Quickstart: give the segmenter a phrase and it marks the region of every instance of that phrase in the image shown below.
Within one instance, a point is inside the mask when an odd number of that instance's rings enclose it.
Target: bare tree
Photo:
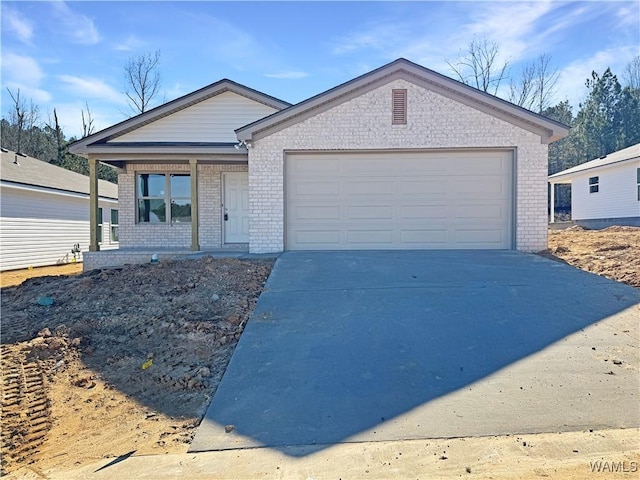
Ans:
[[[7,90],[13,102],[12,109],[10,113],[11,117],[11,123],[17,126],[17,133],[16,144],[14,148],[16,152],[21,153],[22,149],[22,133],[24,128],[25,116],[25,108],[26,108],[24,100],[20,96],[20,92],[19,88],[15,94],[7,87]]]
[[[136,57],[130,57],[124,67],[125,81],[125,93],[128,98],[128,105],[135,114],[139,114],[147,111],[151,102],[157,94],[159,90],[161,82],[161,78],[159,70],[160,56],[160,51],[158,50],[154,53],[143,54]]]
[[[511,80],[509,86],[509,101],[525,108],[530,109],[535,100],[534,96],[535,92],[536,69],[534,64],[529,64],[524,67],[521,72],[520,77],[517,81]]]
[[[86,112],[86,117],[85,115],[85,111],[83,108],[81,111],[83,129],[83,133],[82,138],[84,138],[90,135],[95,131],[94,120],[87,102],[85,100]]]
[[[40,119],[39,107],[31,101],[27,109],[26,101],[21,97],[19,88],[14,94],[8,87],[7,90],[13,102],[10,112],[10,121],[16,128],[15,144],[11,146],[16,152],[23,153],[23,151],[32,151],[34,146],[33,129],[38,123]]]
[[[623,73],[622,77],[626,86],[630,87],[632,90],[636,91],[640,90],[640,55],[636,55],[627,65]]]
[[[53,114],[53,124],[51,121],[51,117],[49,117],[49,121],[46,125],[47,128],[53,132],[55,138],[56,144],[56,164],[60,165],[64,162],[65,150],[66,148],[64,134],[58,120],[57,112],[54,107]]]
[[[470,44],[467,52],[461,55],[455,63],[445,60],[459,81],[483,91],[495,95],[501,83],[505,78],[509,65],[507,61],[499,65],[498,57],[499,49],[497,44],[488,41],[486,37],[481,40],[474,39]]]
[[[509,101],[525,108],[541,113],[551,105],[551,101],[555,93],[555,86],[557,82],[559,74],[557,69],[552,69],[550,64],[551,58],[548,54],[542,54],[535,60],[523,68],[519,79],[516,83],[511,79],[510,86]]]

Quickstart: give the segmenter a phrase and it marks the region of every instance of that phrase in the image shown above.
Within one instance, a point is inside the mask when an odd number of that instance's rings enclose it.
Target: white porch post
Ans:
[[[98,200],[99,196],[98,187],[97,164],[97,159],[90,156],[88,160],[89,164],[89,176],[90,196],[89,200],[90,206],[90,234],[89,251],[94,252],[99,251],[99,241],[97,237],[98,213]]]
[[[555,183],[551,182],[550,185],[550,223],[555,223]]]
[[[191,239],[191,251],[200,251],[199,240],[199,220],[198,197],[198,182],[197,159],[189,159],[190,169],[191,193],[191,228],[192,232]]]

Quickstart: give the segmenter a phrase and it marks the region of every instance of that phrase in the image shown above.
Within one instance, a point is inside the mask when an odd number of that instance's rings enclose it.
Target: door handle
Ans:
[[[224,215],[224,221],[228,221],[228,215],[226,212]]]

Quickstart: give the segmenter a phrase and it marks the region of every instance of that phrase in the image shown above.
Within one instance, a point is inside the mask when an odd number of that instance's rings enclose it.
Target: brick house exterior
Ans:
[[[547,247],[547,144],[568,134],[567,127],[417,65],[403,58],[293,106],[225,80],[84,139],[71,146],[72,151],[119,168],[120,228],[120,252],[130,249],[163,248],[207,250],[225,247],[229,218],[225,197],[224,172],[248,172],[247,236],[244,244],[251,253],[279,252],[293,248],[349,249],[354,248],[507,248],[535,252]],[[138,209],[144,207],[135,186],[141,172],[194,173],[197,177],[197,192],[192,192],[197,218],[190,223],[141,223]],[[171,129],[188,132],[189,110],[206,100],[211,117],[220,109],[244,109],[248,112],[226,126],[234,131],[235,142],[207,136],[207,131],[172,138]],[[366,167],[368,159],[384,172],[394,165],[394,151],[405,160],[396,164],[418,169],[393,178],[393,191],[380,187],[382,178]],[[431,197],[420,191],[409,198],[401,182],[435,186]],[[404,92],[404,122],[395,123],[394,92]],[[438,161],[461,167],[445,178],[432,168]],[[453,199],[449,189],[468,196],[467,201],[446,206],[443,199]],[[158,142],[153,129],[161,121],[164,142]],[[310,173],[296,174],[297,163],[307,165]],[[505,186],[499,198],[491,195],[491,188]],[[333,164],[339,173],[328,174],[324,166]],[[494,171],[484,170],[484,163],[495,165]],[[339,192],[341,200],[332,199],[330,192]],[[322,179],[314,182],[314,170]],[[495,227],[482,226],[495,220]],[[223,128],[216,122],[211,129]],[[118,141],[125,134],[127,142]],[[196,224],[198,235],[192,235]]]

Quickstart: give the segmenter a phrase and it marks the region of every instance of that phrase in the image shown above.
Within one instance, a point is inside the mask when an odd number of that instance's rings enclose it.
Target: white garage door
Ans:
[[[304,153],[287,155],[285,167],[285,249],[292,250],[414,249],[512,249],[513,159],[510,151],[390,152],[381,153]]]

